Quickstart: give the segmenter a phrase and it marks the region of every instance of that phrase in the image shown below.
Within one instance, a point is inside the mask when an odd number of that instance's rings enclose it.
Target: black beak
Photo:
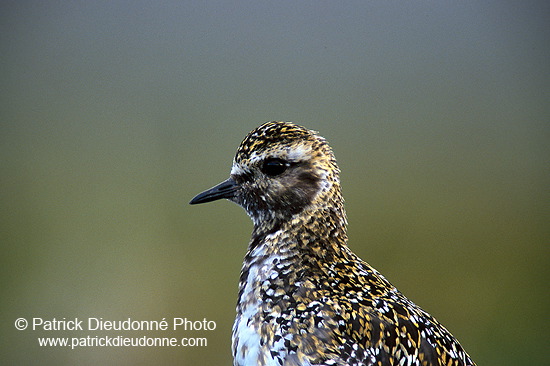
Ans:
[[[215,186],[210,189],[203,192],[194,197],[189,203],[192,204],[197,204],[209,202],[224,198],[226,199],[230,199],[234,197],[235,192],[239,187],[233,179],[230,178],[226,180]]]

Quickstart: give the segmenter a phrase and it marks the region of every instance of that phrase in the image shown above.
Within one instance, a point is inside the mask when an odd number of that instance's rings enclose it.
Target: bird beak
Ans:
[[[197,204],[209,202],[225,198],[225,199],[229,199],[233,198],[238,187],[237,183],[232,179],[230,178],[217,185],[199,194],[192,199],[189,203],[192,204]]]

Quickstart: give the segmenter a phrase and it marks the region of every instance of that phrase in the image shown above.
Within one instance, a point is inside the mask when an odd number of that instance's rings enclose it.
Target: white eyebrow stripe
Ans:
[[[289,151],[288,156],[288,160],[295,162],[309,160],[311,157],[311,146],[304,144],[299,144],[301,145],[293,146]]]

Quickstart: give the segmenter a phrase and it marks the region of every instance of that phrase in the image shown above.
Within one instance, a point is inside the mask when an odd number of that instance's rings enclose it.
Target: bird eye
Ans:
[[[269,176],[276,176],[281,174],[289,167],[289,163],[284,160],[276,158],[267,158],[269,159],[264,160],[263,164],[262,169],[261,169],[263,173]]]

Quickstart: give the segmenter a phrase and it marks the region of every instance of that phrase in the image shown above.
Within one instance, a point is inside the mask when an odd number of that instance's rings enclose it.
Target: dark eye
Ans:
[[[263,164],[262,169],[261,169],[263,173],[269,176],[276,176],[281,174],[289,167],[289,163],[284,160],[276,158],[267,158],[269,159],[264,160]]]

